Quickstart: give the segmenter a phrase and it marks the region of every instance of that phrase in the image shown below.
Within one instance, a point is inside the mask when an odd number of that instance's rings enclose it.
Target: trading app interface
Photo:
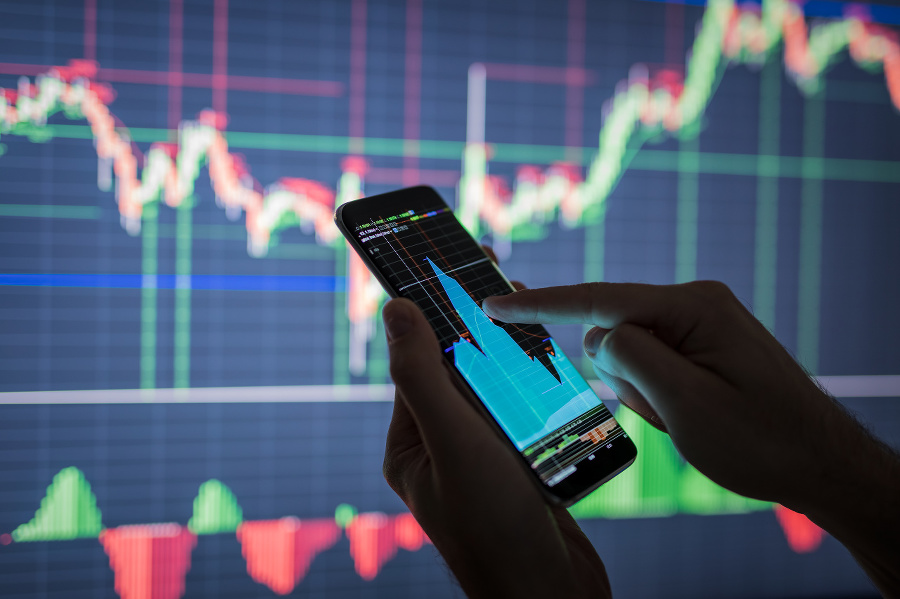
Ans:
[[[502,323],[488,318],[480,306],[487,296],[509,293],[512,288],[443,202],[432,207],[375,217],[365,222],[349,223],[361,245],[395,291],[420,305],[435,330],[442,348],[540,478],[551,488],[575,472],[583,460],[593,461],[599,452],[614,448],[616,438],[628,437],[545,329],[541,325]]]

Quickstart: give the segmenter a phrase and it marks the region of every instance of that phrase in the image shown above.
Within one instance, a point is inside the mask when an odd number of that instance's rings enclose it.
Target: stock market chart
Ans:
[[[246,1],[242,0],[6,1],[0,7],[0,595],[11,597],[403,597],[462,595],[428,538],[381,477],[381,461],[392,399],[380,309],[385,295],[340,238],[331,214],[344,201],[416,184],[430,184],[448,201],[469,231],[494,247],[508,276],[534,287],[592,280],[675,283],[698,279],[722,279],[821,383],[888,443],[900,447],[900,276],[900,202],[900,9],[882,3],[618,0],[614,2],[379,0]],[[605,560],[616,596],[728,597],[875,596],[846,550],[799,514],[726,492],[684,462],[665,436],[613,401],[607,403],[640,451],[634,467],[571,509]],[[550,331],[568,356],[580,356],[581,329],[558,327]]]

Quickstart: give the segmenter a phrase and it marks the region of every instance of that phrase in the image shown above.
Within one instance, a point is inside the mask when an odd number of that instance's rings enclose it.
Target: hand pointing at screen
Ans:
[[[806,515],[846,545],[882,592],[889,596],[900,596],[900,458],[872,436],[836,402],[823,392],[758,320],[741,304],[724,284],[709,281],[668,286],[598,283],[521,291],[484,300],[483,309],[491,317],[505,322],[595,325],[585,337],[584,348],[600,378],[610,386],[624,403],[660,429],[667,431],[683,456],[716,483],[745,496],[777,502]]]

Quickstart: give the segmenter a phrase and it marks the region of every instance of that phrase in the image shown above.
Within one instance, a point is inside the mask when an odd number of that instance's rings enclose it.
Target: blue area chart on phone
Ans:
[[[528,356],[522,349],[503,329],[492,322],[456,280],[442,271],[429,257],[428,262],[437,276],[454,309],[466,326],[480,348],[462,338],[452,345],[455,366],[483,400],[494,417],[520,450],[602,403],[555,342],[548,338],[553,350],[548,359],[559,375],[559,380],[538,361]]]

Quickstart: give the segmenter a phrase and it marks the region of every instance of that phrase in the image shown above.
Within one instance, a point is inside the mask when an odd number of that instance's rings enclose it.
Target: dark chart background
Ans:
[[[231,221],[216,203],[206,168],[201,169],[190,214],[161,205],[154,239],[122,229],[114,192],[98,189],[98,160],[87,121],[56,114],[44,123],[0,131],[0,404],[0,594],[7,597],[116,597],[110,559],[96,538],[19,542],[9,534],[34,517],[56,473],[78,467],[96,497],[105,528],[160,522],[187,523],[201,483],[217,478],[233,492],[246,520],[332,518],[339,503],[393,517],[405,510],[380,476],[384,437],[391,411],[383,333],[377,318],[364,370],[348,368],[347,251],[341,243],[321,243],[301,226],[283,228],[263,259],[248,255],[243,217]],[[336,188],[347,155],[365,158],[364,192],[369,195],[419,183],[430,184],[455,206],[467,128],[467,74],[474,63],[488,64],[484,138],[491,148],[489,171],[511,184],[519,167],[568,160],[583,177],[604,121],[604,105],[635,64],[680,73],[705,8],[651,1],[596,2],[375,0],[254,2],[239,0],[34,2],[0,3],[0,87],[10,89],[74,58],[98,61],[97,81],[115,90],[109,108],[143,154],[156,142],[176,141],[178,124],[209,108],[226,115],[229,145],[263,187],[290,176]],[[514,239],[502,265],[509,277],[537,287],[592,279],[669,283],[698,278],[724,280],[814,373],[840,383],[839,398],[893,446],[900,445],[900,392],[893,376],[900,375],[900,235],[900,113],[891,102],[881,68],[861,69],[843,50],[820,81],[820,93],[804,95],[784,67],[781,43],[764,66],[730,65],[723,73],[698,130],[654,140],[637,153],[608,199],[605,219],[566,228],[550,222],[535,240]],[[873,596],[873,591],[842,546],[828,536],[810,553],[793,552],[771,510],[740,515],[586,518],[582,524],[603,557],[618,597],[722,597]],[[292,592],[299,597],[461,597],[431,545],[398,553],[365,578],[344,531],[334,545],[320,552]],[[199,534],[185,580],[184,597],[271,597],[275,593],[249,576],[239,541],[231,534]],[[815,1],[804,8],[810,25],[842,18],[844,4]],[[580,356],[580,328],[550,330],[570,356]],[[871,17],[897,32],[900,12],[872,4]],[[824,157],[822,174],[804,168],[803,157]],[[179,394],[153,394],[152,388],[185,387]]]

